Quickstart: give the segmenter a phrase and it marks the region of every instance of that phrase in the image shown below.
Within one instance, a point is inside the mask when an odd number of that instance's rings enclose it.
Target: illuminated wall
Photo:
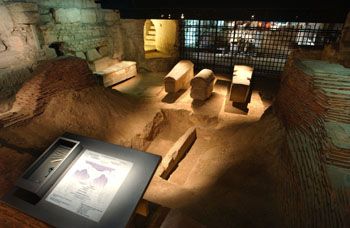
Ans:
[[[37,24],[39,20],[39,9],[37,4],[32,3],[10,2],[4,2],[0,1],[0,101],[9,97],[20,87],[21,83],[29,77],[33,69],[35,68],[37,61],[50,58],[55,56],[54,52],[47,47],[40,44],[39,35]]]
[[[178,24],[176,20],[159,20],[153,19],[151,20],[155,26],[156,32],[156,48],[157,50],[167,54],[172,55],[176,54],[177,50],[178,34]]]
[[[120,32],[119,15],[117,11],[100,9],[102,8],[92,0],[84,0],[74,1],[66,0],[58,1],[52,0],[24,1],[15,1],[5,0],[0,2],[0,101],[9,97],[15,93],[23,82],[29,78],[31,74],[35,69],[39,61],[56,57],[58,55],[69,55],[93,61],[104,56],[111,55],[122,56],[123,45]]]

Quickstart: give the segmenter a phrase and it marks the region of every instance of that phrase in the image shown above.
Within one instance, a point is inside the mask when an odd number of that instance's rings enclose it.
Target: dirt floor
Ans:
[[[152,181],[144,197],[148,201],[174,209],[199,224],[209,227],[283,227],[283,219],[280,215],[276,187],[280,179],[276,174],[281,167],[277,162],[284,135],[283,127],[277,118],[271,113],[265,112],[271,104],[278,88],[278,81],[256,79],[247,113],[233,106],[227,99],[230,78],[219,74],[212,96],[206,102],[193,102],[190,96],[190,90],[182,91],[174,96],[166,95],[163,86],[163,78],[167,73],[144,73],[111,88],[96,86],[78,91],[65,91],[52,98],[43,114],[19,126],[0,129],[0,168],[2,174],[0,178],[0,194],[7,192],[14,182],[30,163],[57,137],[67,131],[146,151],[164,156],[180,136],[190,127],[196,126],[197,139],[188,153],[167,181],[157,176]],[[8,162],[14,157],[19,163]],[[11,218],[18,216],[7,212]],[[5,222],[5,218],[0,219],[0,224]]]

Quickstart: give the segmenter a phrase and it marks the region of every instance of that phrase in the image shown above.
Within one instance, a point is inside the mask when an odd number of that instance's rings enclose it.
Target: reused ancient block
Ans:
[[[166,76],[164,80],[165,90],[165,91],[169,93],[173,93],[177,92],[182,89],[186,89],[190,87],[190,82],[194,75],[194,65],[191,61],[187,60],[180,60]]]
[[[191,87],[192,85],[191,92],[191,97],[196,100],[205,100],[209,98],[210,97],[214,87],[215,81],[215,77],[214,72],[208,69],[202,69],[191,81]]]

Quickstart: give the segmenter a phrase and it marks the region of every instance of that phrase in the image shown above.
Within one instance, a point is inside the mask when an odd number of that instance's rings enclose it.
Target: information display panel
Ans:
[[[10,192],[3,197],[4,202],[30,215],[56,227],[126,227],[145,191],[161,159],[160,156],[108,143],[82,136],[67,133],[60,137],[30,166]],[[79,146],[74,149],[75,156],[60,156],[60,158],[67,157],[60,161],[64,170],[59,170],[55,168],[51,171],[56,177],[46,181],[45,189],[41,187],[40,195],[35,184],[37,179],[32,177],[42,177],[41,169],[47,172],[44,168],[53,159],[51,155],[55,155],[55,150],[60,146],[55,146],[61,139],[70,140]]]

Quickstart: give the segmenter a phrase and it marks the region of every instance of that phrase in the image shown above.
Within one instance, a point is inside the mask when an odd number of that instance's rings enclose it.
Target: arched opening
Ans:
[[[177,32],[178,24],[176,20],[167,20],[149,19],[145,21],[144,30],[144,42],[145,58],[165,58],[172,57],[176,56],[178,52],[177,47]]]

